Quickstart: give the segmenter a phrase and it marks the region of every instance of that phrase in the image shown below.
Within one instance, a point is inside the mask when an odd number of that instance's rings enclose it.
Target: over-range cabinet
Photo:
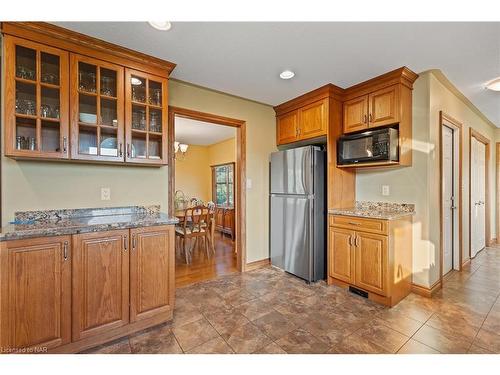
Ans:
[[[168,77],[175,64],[132,51],[49,24],[34,22],[5,22],[1,24],[5,72],[4,109],[5,155],[16,159],[100,162],[118,164],[132,163],[138,165],[166,165],[168,160]]]
[[[325,278],[326,240],[325,235],[326,211],[326,173],[325,152],[319,147],[308,146],[272,153],[270,167],[270,247],[272,264],[309,282],[321,280]]]

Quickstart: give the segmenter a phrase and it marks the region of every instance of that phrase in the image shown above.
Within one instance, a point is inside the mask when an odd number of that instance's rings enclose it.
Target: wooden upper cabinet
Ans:
[[[326,135],[328,126],[328,99],[323,99],[323,100],[312,103],[299,109],[299,140],[308,139]]]
[[[349,230],[329,227],[329,243],[328,266],[328,272],[330,276],[348,283],[354,283],[354,269],[353,265],[354,261],[353,250],[353,243],[355,236],[355,232]]]
[[[368,121],[368,125],[370,128],[375,127],[389,125],[398,123],[400,118],[399,115],[400,110],[399,107],[399,94],[398,85],[394,85],[389,87],[375,91],[369,95]]]
[[[352,99],[347,101],[343,103],[343,125],[344,133],[348,133],[363,130],[368,128],[368,96],[366,95],[361,97]]]
[[[70,342],[71,338],[71,260],[70,237],[66,236],[2,242],[0,252],[0,267],[1,271],[0,290],[1,299],[0,334],[0,347],[15,349],[34,347],[41,347],[53,348]]]
[[[174,241],[174,226],[167,227],[156,227],[131,229],[130,278],[130,321],[133,322],[149,318],[161,314],[169,315],[173,309],[175,289],[174,270],[175,266]]]
[[[168,153],[167,141],[168,103],[167,88],[168,78],[176,64],[139,53],[49,24],[34,22],[2,22],[0,26],[4,43],[2,52],[5,62],[3,126],[6,156],[18,159],[71,160],[119,164],[130,163],[141,165],[166,165]]]
[[[388,236],[361,232],[356,232],[355,249],[355,285],[366,290],[382,295],[387,295],[388,281],[387,279],[389,270],[388,265]]]
[[[298,111],[294,111],[277,117],[277,145],[285,144],[297,141],[298,137]]]
[[[154,75],[130,69],[125,69],[125,91],[126,155],[125,160],[130,163],[149,164],[158,164],[163,165],[167,164],[168,152],[167,138],[168,116],[168,80]]]
[[[72,294],[72,337],[74,341],[97,335],[125,325],[129,323],[129,245],[128,230],[118,230],[113,231],[73,235]]]
[[[115,162],[124,162],[124,92],[123,83],[124,69],[120,66],[77,54],[70,54],[71,97],[71,158],[79,160],[93,160]]]
[[[5,154],[12,157],[65,159],[69,157],[68,121],[69,117],[69,108],[68,53],[62,50],[12,36],[6,35],[4,39],[5,73],[5,90],[4,94],[5,106],[4,112]]]

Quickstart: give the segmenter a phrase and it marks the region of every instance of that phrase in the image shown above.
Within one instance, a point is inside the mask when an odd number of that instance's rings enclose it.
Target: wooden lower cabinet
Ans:
[[[174,225],[164,225],[151,227],[42,238],[0,242],[0,346],[3,352],[33,350],[55,352],[77,352],[172,319],[175,294],[174,268]]]
[[[215,229],[223,233],[229,234],[234,241],[235,238],[235,212],[234,208],[229,208],[217,207],[215,213]]]
[[[72,282],[73,286],[72,293],[73,306],[72,317],[72,327],[73,341],[101,334],[106,331],[129,324],[129,263],[128,240],[129,230],[117,230],[108,232],[87,233],[73,236]]]
[[[167,229],[154,227],[140,228],[131,230],[132,243],[130,257],[130,321],[133,322],[149,318],[155,315],[163,314],[167,317],[173,310],[175,291],[175,281],[174,277],[175,263],[175,256],[169,249],[174,247],[175,234],[173,226]]]
[[[328,242],[328,283],[346,287],[353,286],[367,293],[369,298],[385,305],[393,306],[410,293],[412,278],[412,220],[410,216],[395,220],[388,220],[349,218],[345,216],[331,215]]]
[[[36,352],[66,344],[71,341],[71,238],[67,236],[20,240],[0,243],[0,347],[3,353],[14,352],[23,349],[30,349]]]
[[[331,244],[329,248],[329,258],[331,261],[329,264],[329,275],[345,282],[350,283],[354,282],[354,269],[352,265],[354,260],[353,248],[352,243],[355,233],[355,232],[339,228],[329,227],[329,243]]]
[[[388,283],[386,279],[387,277],[388,241],[387,236],[360,232],[356,232],[354,257],[355,261],[354,284],[366,290],[386,296],[387,292]]]

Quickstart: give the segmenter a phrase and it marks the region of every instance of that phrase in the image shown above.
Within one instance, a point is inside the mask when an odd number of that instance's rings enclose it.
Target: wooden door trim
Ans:
[[[168,212],[170,216],[174,216],[175,206],[174,202],[175,188],[175,153],[174,149],[175,133],[175,116],[179,117],[233,127],[236,128],[236,142],[237,146],[236,159],[236,170],[235,213],[237,264],[237,268],[239,272],[245,272],[246,268],[246,165],[246,121],[217,115],[179,107],[169,106],[168,115],[168,157],[169,165],[168,172],[169,176],[168,187]]]
[[[472,215],[471,192],[471,170],[472,154],[471,150],[472,138],[474,138],[485,145],[485,246],[491,246],[490,214],[489,183],[490,178],[489,173],[490,149],[490,140],[479,132],[470,127],[469,130],[469,229],[469,239],[468,243],[469,249],[469,259],[471,259],[471,219]]]
[[[463,170],[462,166],[463,160],[463,136],[462,131],[463,127],[462,123],[440,110],[439,115],[439,200],[440,234],[440,244],[439,248],[440,254],[440,273],[439,282],[442,288],[443,280],[443,273],[444,253],[443,244],[444,240],[443,229],[444,221],[442,205],[443,201],[443,169],[442,160],[443,152],[442,148],[443,132],[443,126],[448,126],[458,133],[459,143],[458,147],[459,151],[458,162],[457,160],[459,173],[458,180],[459,189],[458,190],[458,198],[459,206],[458,210],[459,222],[458,230],[459,242],[459,271],[462,271],[463,263],[463,194],[462,190],[463,176]]]

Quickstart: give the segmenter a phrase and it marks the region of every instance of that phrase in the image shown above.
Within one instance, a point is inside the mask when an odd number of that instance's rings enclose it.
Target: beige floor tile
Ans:
[[[410,338],[386,326],[384,321],[378,319],[374,319],[356,331],[356,334],[371,341],[372,342],[392,353],[396,353],[403,345]]]
[[[419,330],[423,323],[408,317],[400,313],[391,313],[391,310],[386,310],[379,315],[378,314],[378,319],[382,320],[384,324],[393,329],[401,333],[406,336],[410,337]]]
[[[177,340],[184,351],[188,351],[193,348],[202,344],[211,339],[219,336],[217,332],[210,324],[205,318],[199,320],[179,327],[174,327],[173,332]]]
[[[255,320],[273,311],[274,310],[270,304],[260,299],[256,299],[245,303],[237,307],[237,311],[239,312],[251,321]]]
[[[182,350],[175,338],[169,325],[156,328],[150,329],[130,336],[130,344],[132,353],[147,354],[178,354],[182,353]]]
[[[240,327],[233,331],[227,340],[227,342],[235,352],[241,354],[248,353],[252,353],[266,346],[271,343],[271,339],[266,335],[257,327],[251,323],[247,323],[247,324]]]
[[[280,313],[276,311],[273,311],[253,321],[254,324],[258,327],[269,337],[273,340],[276,340],[284,336],[295,329],[298,328],[295,324]]]
[[[231,354],[235,352],[229,347],[222,337],[216,337],[188,351],[189,354]]]
[[[280,346],[273,342],[273,343],[270,344],[254,352],[254,354],[287,354]]]
[[[440,352],[430,347],[415,340],[411,339],[405,343],[399,350],[397,353],[400,354],[440,354]]]
[[[352,334],[346,338],[338,344],[329,349],[328,353],[333,354],[337,353],[340,354],[385,354],[389,353],[386,349],[374,343],[367,339],[356,334]]]
[[[275,342],[284,350],[290,354],[321,354],[326,352],[330,348],[326,344],[315,337],[308,332],[302,329],[298,329],[291,332],[285,336]]]
[[[478,332],[478,333],[473,343],[478,346],[488,350],[493,353],[500,354],[500,332],[492,332],[483,328]]]
[[[226,340],[234,330],[241,326],[246,324],[250,321],[235,309],[228,310],[224,309],[220,309],[218,310],[214,310],[210,312],[205,313],[205,317],[221,336]]]
[[[457,354],[466,353],[468,350],[472,341],[463,336],[459,336],[424,325],[412,338],[443,353]]]

